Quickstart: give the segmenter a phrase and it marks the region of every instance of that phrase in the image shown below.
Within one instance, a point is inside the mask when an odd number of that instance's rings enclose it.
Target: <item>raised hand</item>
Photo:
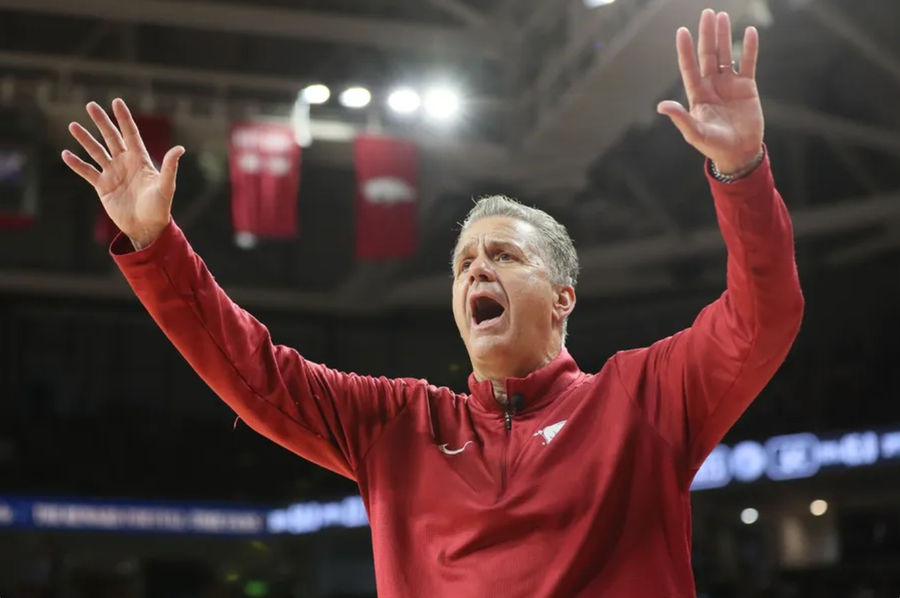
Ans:
[[[185,150],[181,145],[168,150],[158,172],[153,164],[130,112],[123,100],[116,98],[111,105],[119,127],[112,122],[106,111],[93,101],[87,105],[87,112],[100,131],[106,146],[100,143],[79,123],[71,122],[68,130],[101,169],[87,163],[68,150],[62,151],[62,159],[69,167],[93,186],[110,218],[138,249],[151,244],[169,222],[178,162]]]
[[[700,16],[697,53],[695,54],[691,33],[684,27],[677,29],[676,40],[679,65],[689,105],[688,111],[678,102],[669,100],[660,102],[657,111],[668,116],[689,143],[714,162],[719,172],[731,174],[742,172],[753,166],[761,151],[764,128],[762,109],[755,79],[759,42],[758,31],[752,26],[745,30],[739,71],[733,70],[731,23],[727,13],[705,9]]]

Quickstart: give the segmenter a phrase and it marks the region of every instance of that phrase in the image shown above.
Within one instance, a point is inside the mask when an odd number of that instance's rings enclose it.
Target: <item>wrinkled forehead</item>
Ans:
[[[474,221],[460,233],[453,254],[454,261],[467,251],[474,249],[483,244],[509,244],[529,253],[535,253],[534,245],[537,239],[537,232],[534,226],[527,222],[507,216],[489,216]]]

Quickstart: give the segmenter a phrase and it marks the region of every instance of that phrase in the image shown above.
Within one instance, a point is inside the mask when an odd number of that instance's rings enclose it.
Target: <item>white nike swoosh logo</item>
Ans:
[[[474,442],[470,440],[465,443],[461,448],[457,449],[451,449],[447,448],[449,443],[444,443],[438,447],[440,451],[448,455],[456,455],[462,453],[468,445]]]

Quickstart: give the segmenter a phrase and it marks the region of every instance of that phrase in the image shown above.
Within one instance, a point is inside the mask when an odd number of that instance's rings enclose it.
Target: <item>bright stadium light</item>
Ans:
[[[368,89],[361,87],[351,87],[344,90],[339,97],[339,101],[344,107],[357,109],[365,107],[371,102],[371,94]]]
[[[326,85],[320,84],[312,84],[303,89],[301,93],[301,96],[304,101],[309,104],[324,104],[330,97],[330,90]]]
[[[585,7],[590,9],[611,4],[616,0],[583,0]]]
[[[811,502],[810,507],[810,511],[812,515],[818,517],[824,515],[828,509],[828,504],[826,500],[818,499]]]
[[[752,525],[758,520],[759,516],[759,512],[753,507],[743,509],[740,515],[740,518],[743,523],[747,525]]]
[[[402,114],[410,114],[419,109],[421,102],[420,96],[415,90],[408,88],[400,88],[391,92],[388,98],[388,106],[395,112]]]
[[[458,94],[450,88],[435,88],[430,90],[425,94],[424,103],[424,108],[427,115],[431,118],[436,120],[445,121],[452,119],[458,114],[460,106],[460,99]]]

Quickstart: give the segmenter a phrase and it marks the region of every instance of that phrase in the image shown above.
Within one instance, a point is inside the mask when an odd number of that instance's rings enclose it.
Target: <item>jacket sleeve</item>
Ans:
[[[718,222],[727,250],[727,290],[715,301],[703,309],[689,328],[645,348],[622,352],[614,356],[614,365],[626,390],[661,436],[682,455],[688,484],[705,458],[770,380],[786,356],[799,330],[804,306],[794,255],[792,227],[785,204],[775,188],[767,154],[762,164],[746,178],[728,184],[717,181],[707,174],[714,199]]]
[[[294,349],[273,344],[268,329],[228,298],[173,220],[152,245],[134,252],[128,239],[121,234],[113,241],[110,252],[129,284],[154,320],[202,379],[253,429],[304,458],[354,480],[360,461],[391,419],[405,407],[412,380],[376,378],[340,372],[304,359]]]

